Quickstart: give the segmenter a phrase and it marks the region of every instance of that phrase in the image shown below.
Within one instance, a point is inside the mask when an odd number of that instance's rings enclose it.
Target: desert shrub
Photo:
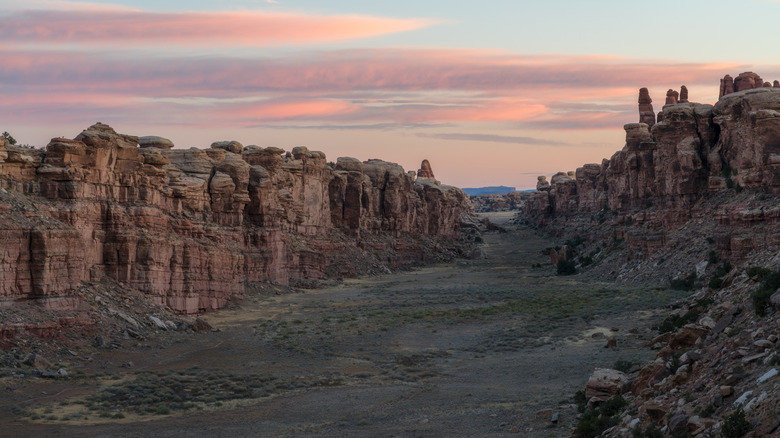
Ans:
[[[709,288],[714,290],[719,289],[721,288],[723,283],[723,279],[719,277],[714,277],[709,281],[708,286]]]
[[[738,183],[736,183],[734,188],[735,188],[736,193],[739,193],[743,191],[743,187]]]
[[[722,429],[723,436],[726,438],[737,438],[741,437],[751,429],[751,425],[745,418],[745,414],[741,405],[740,407],[727,417],[724,422]]]
[[[575,248],[583,244],[585,241],[581,236],[577,235],[571,239],[566,240],[565,245],[567,245],[573,248]]]
[[[752,300],[755,312],[757,314],[762,316],[766,314],[766,310],[769,308],[770,304],[769,300],[771,296],[780,286],[780,271],[774,271],[767,275],[762,281],[759,287],[752,295]]]
[[[583,258],[582,257],[580,262],[582,267],[584,267],[588,266],[593,263],[593,259],[591,256],[587,256]]]
[[[727,275],[732,269],[729,261],[725,261],[714,271],[713,276],[708,285],[712,289],[721,289],[723,282],[723,277]]]
[[[583,390],[578,390],[574,395],[574,400],[577,407],[579,413],[583,413],[585,410],[587,406],[587,402],[588,400]]]
[[[691,274],[684,278],[679,278],[671,280],[670,287],[675,290],[689,291],[693,289],[697,278],[695,273],[691,273]]]
[[[659,324],[652,327],[660,333],[673,332],[687,324],[697,321],[703,310],[713,303],[713,299],[703,299],[696,302],[692,308],[682,315],[674,314],[668,316]]]
[[[771,269],[760,267],[750,267],[747,272],[749,277],[757,281],[762,281],[773,272]]]
[[[731,189],[734,188],[734,182],[729,176],[726,180],[726,184],[727,188]]]
[[[719,260],[719,258],[716,252],[717,251],[711,250],[708,254],[708,259],[709,263],[714,264],[718,262]]]
[[[619,422],[619,415],[623,408],[627,405],[627,402],[622,396],[618,395],[609,399],[600,406],[585,412],[576,427],[575,434],[578,438],[594,438],[601,435],[604,431],[618,424]]]
[[[2,134],[2,138],[6,139],[10,145],[15,145],[17,142],[17,140],[13,137],[6,131],[5,130]]]
[[[649,427],[642,432],[641,426],[637,426],[633,429],[632,434],[632,438],[663,438],[663,432],[654,425],[650,425]]]
[[[622,359],[618,359],[613,365],[613,369],[626,373],[630,372],[630,370],[638,363],[634,361],[630,361]]]
[[[556,267],[558,275],[571,275],[576,274],[576,263],[572,260],[559,260]]]

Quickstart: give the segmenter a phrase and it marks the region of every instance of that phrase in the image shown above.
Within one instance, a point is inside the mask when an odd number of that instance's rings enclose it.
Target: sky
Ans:
[[[504,185],[525,189],[535,187],[537,176],[572,170],[586,163],[599,163],[624,146],[624,124],[638,121],[638,88],[648,86],[656,112],[662,107],[667,89],[687,85],[691,102],[715,103],[720,77],[756,71],[766,80],[780,79],[780,62],[774,49],[780,37],[780,0],[710,1],[526,0],[427,0],[380,2],[357,0],[127,0],[80,2],[64,0],[1,0],[0,5],[0,131],[9,131],[20,143],[44,147],[54,136],[71,138],[98,121],[111,125],[117,132],[139,136],[154,135],[170,138],[178,148],[207,148],[214,141],[237,140],[245,145],[274,146],[289,150],[300,145],[325,152],[330,162],[343,155],[361,159],[380,158],[416,171],[422,159],[429,159],[439,181],[461,187]]]

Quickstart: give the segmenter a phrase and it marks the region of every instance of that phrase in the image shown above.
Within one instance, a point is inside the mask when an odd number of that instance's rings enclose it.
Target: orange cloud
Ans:
[[[145,124],[175,123],[200,128],[212,126],[261,126],[348,129],[424,129],[432,125],[479,123],[538,130],[588,130],[621,129],[624,123],[635,121],[638,87],[648,86],[659,110],[667,88],[687,84],[693,101],[712,102],[717,98],[718,80],[722,75],[752,69],[771,79],[780,76],[780,66],[740,66],[716,64],[688,64],[609,57],[521,55],[479,50],[387,49],[311,52],[272,58],[240,58],[216,56],[194,58],[145,56],[79,51],[29,51],[0,49],[0,110],[16,120],[33,114],[52,119],[109,120],[103,116]]]
[[[257,11],[225,12],[186,12],[168,13],[113,9],[84,8],[76,10],[30,10],[14,11],[0,16],[0,40],[12,41],[16,44],[29,43],[56,45],[66,44],[147,46],[154,47],[171,45],[188,46],[265,46],[282,44],[321,43],[363,38],[419,29],[434,24],[433,20],[417,19],[402,19],[355,15],[325,16]]]

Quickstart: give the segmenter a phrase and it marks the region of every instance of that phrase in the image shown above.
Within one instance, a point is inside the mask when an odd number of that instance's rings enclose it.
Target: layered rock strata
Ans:
[[[107,125],[96,123],[73,139],[54,138],[43,151],[0,144],[0,258],[0,300],[37,299],[68,295],[84,281],[98,281],[104,276],[127,285],[180,312],[190,313],[222,307],[230,298],[242,294],[248,282],[292,283],[302,280],[355,274],[366,270],[347,258],[372,259],[393,268],[423,261],[428,253],[424,244],[431,239],[452,239],[458,234],[462,216],[470,210],[462,190],[441,184],[432,178],[417,178],[392,162],[339,158],[335,165],[327,163],[324,153],[297,147],[286,154],[281,148],[244,146],[234,141],[216,142],[208,149],[173,149],[172,141],[159,137],[137,137],[119,134]],[[433,174],[426,160],[420,172]]]
[[[575,179],[558,172],[547,185],[546,178],[541,177],[537,188],[525,205],[524,216],[533,223],[543,226],[555,219],[587,215],[605,211],[617,213],[617,221],[643,225],[642,229],[616,237],[626,240],[632,253],[651,252],[661,247],[666,232],[703,213],[696,210],[696,201],[730,191],[746,189],[762,190],[769,194],[780,194],[780,89],[758,86],[757,74],[748,73],[738,76],[735,89],[743,90],[725,94],[715,105],[686,102],[666,105],[653,127],[646,123],[625,124],[626,142],[622,150],[600,164],[588,164],[577,170]],[[747,232],[745,228],[760,223],[768,224],[780,221],[780,211],[760,207],[758,212],[736,205],[715,213],[724,226],[716,239],[721,253],[737,261],[753,248],[780,244],[775,237]]]

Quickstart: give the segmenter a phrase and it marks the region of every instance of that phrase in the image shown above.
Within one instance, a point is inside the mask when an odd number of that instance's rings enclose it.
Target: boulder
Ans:
[[[244,148],[242,144],[237,141],[234,140],[230,141],[220,141],[212,143],[210,147],[213,149],[219,149],[228,151],[237,154],[241,154]]]
[[[173,149],[174,143],[169,139],[157,136],[143,136],[139,138],[138,143],[141,148]]]
[[[597,368],[592,374],[587,383],[585,393],[587,400],[595,397],[607,399],[613,396],[621,394],[625,392],[629,380],[627,376],[622,372],[613,369]]]

